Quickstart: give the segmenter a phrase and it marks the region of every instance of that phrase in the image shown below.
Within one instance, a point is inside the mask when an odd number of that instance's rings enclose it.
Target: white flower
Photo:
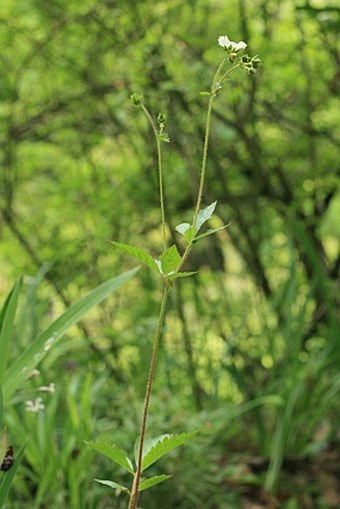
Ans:
[[[40,375],[40,371],[38,369],[33,369],[30,373],[29,372],[28,379],[31,379],[36,377]]]
[[[34,400],[35,401],[29,400],[25,402],[26,406],[26,411],[37,413],[45,408],[44,404],[42,403],[42,399],[43,398],[39,397]]]
[[[228,36],[224,35],[226,36],[220,36],[218,39],[218,44],[222,47],[228,50],[232,50],[237,52],[243,50],[247,47],[247,44],[243,41],[241,41],[237,43],[229,40]]]
[[[41,386],[36,389],[40,392],[47,392],[53,394],[55,393],[55,383],[51,382],[48,386]]]

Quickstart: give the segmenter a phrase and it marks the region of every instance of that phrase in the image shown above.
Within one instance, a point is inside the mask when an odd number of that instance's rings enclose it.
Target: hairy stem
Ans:
[[[160,205],[161,215],[162,235],[164,251],[165,251],[167,246],[166,241],[166,222],[165,209],[164,190],[164,186],[162,164],[161,141],[159,138],[159,134],[155,123],[150,113],[142,102],[140,106],[146,116],[150,124],[155,137],[157,148],[157,164],[159,184],[159,189]]]
[[[211,125],[211,115],[213,102],[217,94],[220,89],[223,82],[236,68],[240,67],[240,63],[236,64],[225,72],[221,77],[219,77],[222,69],[227,59],[228,58],[224,58],[220,64],[215,74],[211,89],[208,105],[206,121],[205,133],[203,149],[202,160],[200,175],[199,188],[197,197],[195,210],[193,218],[193,226],[195,224],[201,205],[203,195],[207,165],[208,150],[209,140]]]
[[[164,279],[162,298],[157,327],[155,333],[144,401],[142,419],[140,430],[139,446],[136,471],[134,475],[128,507],[128,509],[137,509],[137,505],[142,469],[143,451],[147,427],[147,422],[149,411],[149,406],[156,366],[158,350],[161,337],[162,329],[164,323],[168,298],[172,285],[172,281],[168,278]],[[220,77],[222,69],[227,59],[227,56],[219,66],[215,74],[209,99],[206,122],[199,187],[193,220],[194,226],[200,209],[202,200],[206,174],[208,150],[211,122],[211,116],[213,101],[221,87],[221,84],[232,71],[239,67],[237,63],[227,71]],[[162,233],[164,249],[166,249],[166,225],[163,174],[162,168],[161,147],[161,141],[159,137],[163,129],[158,133],[154,120],[142,102],[141,107],[151,126],[156,140],[157,148],[158,167],[160,202],[162,227]],[[181,261],[175,273],[179,272],[183,266],[192,249],[194,242],[190,242],[187,246],[181,258]]]
[[[166,236],[166,225],[165,210],[164,189],[163,172],[162,167],[161,146],[161,142],[158,137],[156,137],[157,149],[158,166],[159,186],[160,205],[161,213],[162,234],[164,251],[165,251],[167,247]]]
[[[139,447],[136,472],[135,471],[128,507],[128,509],[136,509],[142,468],[143,450],[147,426],[147,421],[149,410],[150,399],[155,372],[158,349],[165,317],[166,307],[171,286],[169,281],[165,280],[164,283],[160,311],[156,330],[154,338],[153,347],[149,371],[143,408],[142,423],[141,422]]]

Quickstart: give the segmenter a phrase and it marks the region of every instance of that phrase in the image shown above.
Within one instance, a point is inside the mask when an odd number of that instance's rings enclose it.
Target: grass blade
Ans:
[[[18,302],[18,299],[22,285],[22,280],[20,277],[16,282],[13,288],[7,298],[2,309],[0,319],[0,386],[3,382],[4,376],[6,368],[13,325],[14,320]]]
[[[73,305],[54,322],[41,334],[34,340],[5,373],[3,388],[3,395],[4,399],[10,397],[26,378],[30,371],[36,367],[46,354],[49,349],[64,335],[68,328],[78,323],[85,313],[108,297],[111,293],[119,288],[131,278],[135,275],[139,268],[137,267],[103,283]]]

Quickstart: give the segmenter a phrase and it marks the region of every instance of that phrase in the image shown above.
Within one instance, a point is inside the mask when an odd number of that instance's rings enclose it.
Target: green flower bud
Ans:
[[[142,94],[133,93],[130,97],[132,102],[135,106],[140,106],[143,102],[144,99]]]
[[[259,68],[262,64],[261,60],[257,55],[255,56],[251,59],[251,62],[253,66],[255,69]]]
[[[166,121],[166,115],[162,113],[159,113],[157,117],[157,121],[160,126],[164,126]]]
[[[251,61],[251,57],[250,59],[249,55],[245,55],[241,57],[241,62],[244,64],[250,63]]]

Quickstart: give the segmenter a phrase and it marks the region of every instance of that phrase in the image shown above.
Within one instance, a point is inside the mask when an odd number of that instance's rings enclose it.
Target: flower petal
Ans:
[[[227,49],[231,46],[230,45],[231,41],[229,40],[228,36],[224,35],[225,36],[220,36],[218,39],[218,44],[223,47]]]
[[[246,48],[247,46],[247,44],[243,41],[241,41],[237,43],[235,49],[238,51],[240,51]]]

